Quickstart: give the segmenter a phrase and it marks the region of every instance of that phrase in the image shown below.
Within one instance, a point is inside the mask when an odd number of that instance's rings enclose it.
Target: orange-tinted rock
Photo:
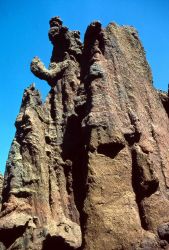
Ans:
[[[49,37],[53,45],[53,49],[50,66],[47,70],[38,57],[34,58],[31,64],[31,70],[38,77],[47,81],[51,87],[45,103],[41,102],[40,94],[33,85],[25,90],[20,111],[16,121],[16,134],[11,147],[7,163],[2,196],[2,207],[0,215],[0,249],[79,249],[83,250],[142,249],[167,249],[169,240],[168,234],[169,202],[168,196],[169,180],[169,159],[168,148],[169,142],[168,97],[166,93],[158,92],[153,88],[151,71],[145,57],[145,53],[136,31],[133,27],[121,26],[111,23],[104,30],[97,20],[87,27],[83,46],[79,39],[79,31],[69,31],[58,17],[51,19]]]

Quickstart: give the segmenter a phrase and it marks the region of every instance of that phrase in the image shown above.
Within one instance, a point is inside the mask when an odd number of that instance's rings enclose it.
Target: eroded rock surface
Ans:
[[[169,249],[169,199],[168,195],[169,185],[169,159],[168,148],[169,142],[168,97],[167,93],[158,92],[153,88],[151,72],[136,30],[132,27],[119,26],[112,22],[105,28],[97,21],[90,24],[87,29],[83,45],[80,41],[80,32],[68,30],[59,18],[55,17],[50,20],[49,38],[53,45],[53,50],[50,64],[47,69],[37,56],[32,60],[31,71],[39,78],[47,81],[51,88],[44,104],[42,103],[40,95],[33,84],[25,90],[19,115],[16,120],[16,134],[11,147],[6,167],[2,197],[2,206],[0,216],[0,249],[44,249],[78,249],[82,250],[143,249]]]
[[[1,173],[0,176],[0,209],[1,209],[2,195],[3,181],[3,177]]]

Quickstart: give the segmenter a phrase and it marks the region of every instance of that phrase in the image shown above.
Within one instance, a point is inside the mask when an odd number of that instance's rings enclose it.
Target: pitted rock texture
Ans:
[[[138,36],[137,32],[133,27],[119,26],[112,22],[104,29],[97,20],[87,27],[83,45],[80,41],[80,32],[72,31],[65,27],[58,16],[50,20],[49,38],[53,45],[53,50],[50,64],[48,69],[37,56],[32,60],[31,71],[39,78],[47,81],[51,88],[44,104],[42,103],[40,95],[33,84],[25,90],[19,115],[16,120],[16,134],[11,147],[5,173],[2,195],[2,206],[0,216],[0,249],[32,249],[36,250],[54,249],[105,250],[120,249],[169,249],[169,199],[168,195],[169,185],[169,160],[168,147],[169,143],[168,94],[157,91],[153,88],[151,71],[145,57],[145,53]]]
[[[3,181],[3,177],[1,173],[0,176],[0,209],[1,209],[2,195]]]

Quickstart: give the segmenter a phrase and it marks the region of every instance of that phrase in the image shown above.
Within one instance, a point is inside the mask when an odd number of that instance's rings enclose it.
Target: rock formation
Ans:
[[[3,185],[3,177],[0,173],[0,210],[1,208],[2,196],[1,197]]]
[[[42,103],[40,95],[33,84],[25,90],[19,115],[16,120],[16,134],[10,150],[5,173],[2,194],[2,206],[0,216],[0,250],[28,249],[38,250],[57,249],[101,250],[124,249],[169,249],[169,159],[168,148],[169,142],[168,95],[155,90],[152,84],[152,75],[136,30],[132,27],[119,26],[112,22],[104,29],[98,21],[89,24],[84,39],[84,45],[80,41],[80,33],[64,27],[60,18],[56,17],[50,20],[49,38],[53,45],[53,50],[50,64],[47,69],[37,56],[32,60],[31,71],[39,78],[47,81],[51,88],[44,104]]]

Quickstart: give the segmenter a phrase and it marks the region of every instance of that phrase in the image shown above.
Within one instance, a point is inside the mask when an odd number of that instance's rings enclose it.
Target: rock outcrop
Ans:
[[[3,177],[0,173],[0,210],[1,208],[2,196],[1,197],[3,185]]]
[[[25,90],[19,115],[16,120],[16,134],[11,147],[5,173],[2,194],[2,206],[0,216],[0,249],[38,249],[79,249],[83,250],[142,249],[169,249],[169,160],[168,147],[169,143],[168,94],[156,91],[153,86],[151,72],[136,30],[132,27],[119,26],[112,22],[104,29],[98,21],[90,24],[87,29],[83,45],[80,41],[80,33],[76,31],[71,31],[64,27],[60,18],[56,17],[50,20],[49,38],[53,45],[53,50],[50,64],[47,69],[37,56],[32,60],[31,71],[39,78],[47,81],[51,88],[44,104],[42,103],[40,95],[33,84]]]

